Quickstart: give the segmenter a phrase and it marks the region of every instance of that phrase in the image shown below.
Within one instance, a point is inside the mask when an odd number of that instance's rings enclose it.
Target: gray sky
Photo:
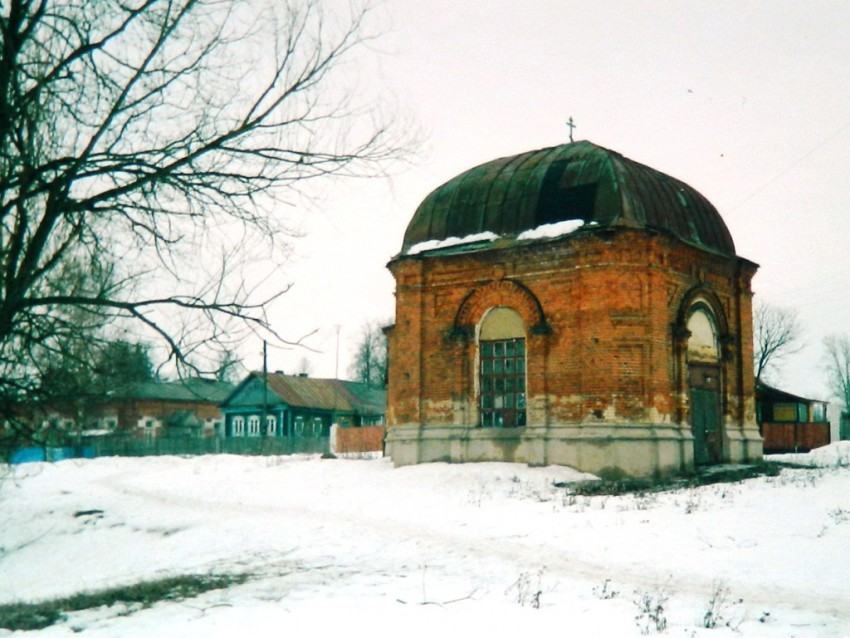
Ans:
[[[850,4],[845,1],[691,1],[595,2],[555,0],[386,0],[377,15],[390,29],[378,43],[380,59],[366,82],[389,95],[422,129],[425,147],[409,168],[389,181],[334,183],[304,226],[305,237],[296,246],[299,257],[285,273],[296,285],[273,309],[275,328],[293,337],[319,329],[307,342],[320,352],[293,350],[270,352],[270,367],[293,373],[306,356],[314,376],[333,376],[336,368],[336,325],[340,326],[339,373],[346,376],[356,335],[364,321],[391,319],[394,310],[393,281],[384,265],[400,250],[403,233],[417,205],[430,191],[462,171],[495,158],[568,142],[567,118],[576,121],[575,140],[586,139],[683,180],[705,195],[718,209],[731,230],[739,255],[761,265],[753,286],[758,298],[797,309],[806,330],[806,348],[785,363],[781,387],[808,396],[826,396],[822,337],[835,332],[850,333],[850,250]],[[245,356],[248,367],[260,367],[259,344]]]

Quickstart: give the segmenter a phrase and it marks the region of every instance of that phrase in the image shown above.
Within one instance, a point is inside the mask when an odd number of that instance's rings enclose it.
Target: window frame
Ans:
[[[504,338],[479,340],[478,347],[479,362],[478,367],[478,394],[479,426],[485,428],[506,428],[525,427],[527,420],[527,345],[525,337]]]
[[[798,402],[775,402],[772,407],[772,413],[773,421],[777,423],[794,423],[799,422],[799,413]]]
[[[245,437],[245,420],[243,416],[234,416],[231,425],[231,437]]]

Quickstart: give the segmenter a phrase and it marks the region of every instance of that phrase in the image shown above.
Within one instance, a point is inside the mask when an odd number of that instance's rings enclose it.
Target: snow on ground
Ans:
[[[432,464],[394,469],[388,459],[355,460],[284,457],[205,456],[201,457],[108,458],[17,466],[0,489],[0,603],[45,599],[173,575],[193,573],[251,573],[248,582],[181,602],[161,602],[148,609],[104,608],[72,613],[59,625],[20,636],[65,637],[82,631],[92,638],[127,636],[203,637],[326,636],[341,632],[374,636],[497,635],[537,632],[547,636],[637,636],[662,632],[669,636],[850,637],[850,467],[783,470],[779,476],[658,494],[590,497],[572,496],[558,484],[588,478],[568,468],[488,463],[460,465]],[[804,457],[821,466],[850,453],[846,442]],[[702,627],[709,610],[718,621],[715,630]],[[724,600],[712,607],[710,599],[719,592]]]

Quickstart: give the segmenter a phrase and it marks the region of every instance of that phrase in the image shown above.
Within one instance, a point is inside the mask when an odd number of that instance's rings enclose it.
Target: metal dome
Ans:
[[[416,211],[405,233],[401,254],[407,254],[412,247],[423,242],[469,236],[489,232],[504,237],[514,237],[521,233],[547,224],[579,219],[597,228],[625,227],[649,229],[671,234],[685,242],[727,255],[736,255],[732,237],[716,208],[692,187],[670,176],[586,141],[572,143],[494,160],[468,170],[442,185],[427,196]]]

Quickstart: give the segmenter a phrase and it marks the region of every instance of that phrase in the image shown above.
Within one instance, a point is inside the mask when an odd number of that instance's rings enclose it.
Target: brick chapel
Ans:
[[[736,254],[732,237],[716,208],[692,186],[585,140],[495,160],[466,171],[433,191],[418,207],[406,231],[401,251],[388,266],[396,281],[396,323],[387,330],[390,362],[386,451],[397,466],[425,462],[511,461],[537,465],[560,464],[608,477],[657,475],[691,471],[696,465],[753,461],[762,457],[762,441],[755,421],[752,347],[751,282],[758,266]]]

